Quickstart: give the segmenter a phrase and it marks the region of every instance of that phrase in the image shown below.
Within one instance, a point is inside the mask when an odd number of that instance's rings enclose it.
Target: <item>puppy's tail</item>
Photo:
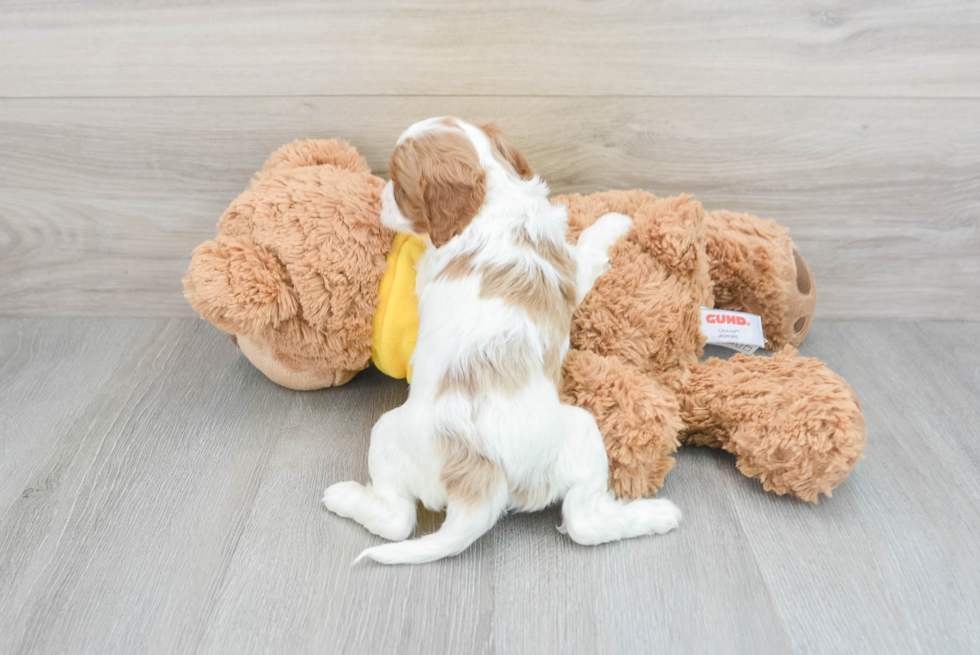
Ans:
[[[385,564],[410,564],[430,562],[459,554],[489,530],[494,525],[506,506],[507,488],[503,488],[502,493],[495,493],[493,498],[482,504],[474,507],[461,500],[450,498],[448,502],[446,519],[438,531],[418,539],[382,545],[364,550],[354,561],[355,564],[366,557]]]

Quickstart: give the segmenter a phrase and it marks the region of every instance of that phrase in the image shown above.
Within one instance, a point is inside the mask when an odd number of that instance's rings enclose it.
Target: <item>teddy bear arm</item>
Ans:
[[[594,416],[602,436],[609,460],[610,473],[609,480],[610,488],[620,497],[634,498],[654,494],[663,484],[664,478],[675,462],[670,455],[678,447],[678,432],[683,427],[677,400],[674,393],[637,369],[613,357],[605,357],[589,351],[569,350],[563,364],[561,397],[563,402],[584,408]]]

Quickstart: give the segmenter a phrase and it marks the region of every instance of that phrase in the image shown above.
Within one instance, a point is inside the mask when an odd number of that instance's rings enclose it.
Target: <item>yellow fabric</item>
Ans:
[[[388,267],[380,282],[380,301],[373,320],[371,355],[374,365],[384,373],[395,378],[407,378],[411,383],[412,373],[410,361],[416,345],[419,323],[417,299],[415,295],[416,275],[415,264],[424,252],[425,246],[423,240],[412,235],[398,233],[394,239],[392,251],[387,258]]]

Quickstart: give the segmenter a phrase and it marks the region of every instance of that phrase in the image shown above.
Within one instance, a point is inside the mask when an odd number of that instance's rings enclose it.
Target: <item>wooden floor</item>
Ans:
[[[869,436],[866,457],[832,497],[816,506],[774,496],[736,472],[731,456],[706,449],[684,448],[662,494],[683,508],[686,519],[675,533],[592,548],[579,547],[557,531],[558,511],[507,517],[460,557],[419,567],[349,566],[353,556],[380,539],[323,509],[318,499],[329,482],[365,476],[369,429],[380,414],[406,398],[406,385],[369,370],[344,387],[318,392],[291,392],[269,383],[215,328],[195,319],[9,319],[0,326],[0,653],[616,653],[620,652],[859,653],[967,653],[980,651],[980,330],[980,323],[817,323],[801,352],[824,359],[853,385],[865,407]],[[440,517],[424,514],[421,530],[434,530]]]
[[[693,0],[682,2],[551,0],[488,3],[480,0],[212,0],[208,2],[100,0],[82,2],[0,0],[0,313],[7,316],[193,317],[179,285],[193,247],[214,236],[216,220],[274,149],[297,138],[349,139],[381,177],[399,133],[416,120],[446,114],[499,123],[556,194],[641,187],[663,196],[691,193],[707,207],[759,214],[787,226],[817,278],[819,321],[901,317],[928,320],[980,320],[980,3],[975,0],[813,0],[809,2]]]
[[[980,3],[975,0],[643,1],[317,0],[0,1],[0,655],[23,653],[729,653],[979,653],[980,649],[980,75]],[[298,394],[271,385],[216,329],[194,318],[179,282],[195,246],[214,236],[216,220],[272,150],[296,138],[347,138],[382,177],[397,135],[416,119],[446,114],[499,123],[556,194],[642,187],[663,196],[691,193],[708,208],[751,212],[785,224],[814,272],[820,301],[802,353],[824,359],[857,389],[869,424],[866,457],[832,498],[815,507],[765,493],[723,453],[685,448],[662,493],[686,512],[680,529],[664,537],[582,549],[557,532],[557,511],[508,517],[459,558],[419,567],[348,566],[355,554],[379,540],[318,504],[324,487],[337,480],[365,477],[369,429],[379,415],[406,398],[406,385],[367,371],[340,389]],[[440,518],[426,513],[420,530],[433,530]]]

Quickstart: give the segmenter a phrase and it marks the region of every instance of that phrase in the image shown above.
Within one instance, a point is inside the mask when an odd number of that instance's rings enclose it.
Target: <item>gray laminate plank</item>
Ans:
[[[815,507],[760,493],[757,485],[726,466],[724,477],[736,512],[797,653],[965,653],[980,650],[980,547],[975,539],[980,527],[980,480],[977,357],[949,357],[956,342],[975,343],[980,336],[980,324],[906,324],[885,322],[818,324],[801,352],[824,359],[851,384],[861,399],[869,432],[865,457],[832,497]]]
[[[340,388],[302,394],[286,421],[269,462],[270,472],[260,490],[212,613],[202,652],[312,652],[377,653],[491,652],[488,636],[493,614],[490,579],[497,558],[488,555],[484,539],[462,556],[424,570],[405,566],[386,570],[370,566],[349,566],[356,554],[378,540],[356,524],[328,514],[319,502],[324,488],[335,481],[367,478],[367,449],[371,427],[381,413],[405,402],[406,386],[371,369]],[[431,514],[426,516],[428,529],[434,529]]]
[[[789,227],[818,280],[817,318],[980,319],[980,120],[980,100],[926,100],[703,98],[376,98],[0,100],[0,279],[0,315],[192,317],[179,284],[193,247],[213,236],[216,220],[272,150],[295,138],[345,137],[358,147],[378,174],[384,175],[392,145],[403,127],[424,116],[451,113],[477,120],[498,119],[556,193],[643,187],[661,195],[691,193],[708,207],[757,213]]]
[[[37,449],[24,449],[4,466],[29,472],[22,492],[0,513],[0,559],[3,575],[0,590],[0,650],[4,652],[174,652],[188,640],[196,644],[204,630],[211,596],[219,586],[252,504],[280,424],[295,396],[271,385],[237,357],[230,342],[201,321],[158,321],[100,322],[101,329],[130,339],[110,340],[84,333],[92,321],[34,322],[36,331],[47,334],[29,354],[39,365],[29,363],[14,375],[14,386],[27,386],[55,351],[73,348],[88,337],[106,350],[113,373],[76,390],[48,382],[68,398],[87,391],[88,401],[64,434],[48,434],[62,423],[25,425],[15,418],[43,407],[30,396],[4,411],[15,415],[14,425],[23,427],[12,437],[37,444]],[[65,380],[99,368],[97,361],[64,353]]]
[[[41,480],[41,487],[31,487],[27,481],[38,474],[36,469],[59,443],[73,440],[78,430],[84,430],[100,414],[115,408],[122,400],[109,394],[93,403],[93,389],[100,389],[116,379],[120,361],[129,349],[145,347],[153,332],[141,321],[116,321],[109,323],[93,320],[83,321],[14,319],[0,321],[0,509],[5,508],[16,499],[46,492],[51,481]]]
[[[195,5],[171,1],[135,4],[111,0],[76,4],[49,1],[5,4],[0,37],[0,94],[5,96],[370,95],[613,95],[980,96],[980,56],[974,39],[980,26],[980,9],[970,0],[875,2],[868,0],[819,5],[771,0],[733,4],[714,0],[680,3],[599,3],[544,0],[487,4],[473,0],[401,3],[388,0],[316,2],[226,1]]]
[[[318,494],[327,484],[347,479],[366,481],[368,434],[379,414],[405,401],[405,385],[384,380],[375,371],[356,378],[357,389],[338,389],[311,395],[282,436],[225,583],[206,642],[208,652],[311,652],[333,643],[340,652],[456,653],[461,652],[537,653],[647,652],[668,647],[679,653],[735,647],[744,653],[790,645],[732,509],[717,494],[724,493],[708,453],[690,453],[664,493],[699,519],[684,533],[594,549],[577,546],[556,530],[561,518],[557,508],[538,514],[505,517],[493,531],[459,557],[421,567],[348,566],[363,548],[382,542],[363,529],[318,507]],[[752,613],[731,613],[728,603],[734,594],[752,605]],[[348,416],[350,402],[363,408],[354,421]]]
[[[681,528],[670,535],[589,548],[578,547],[557,532],[558,510],[507,517],[460,557],[420,567],[348,566],[354,554],[380,540],[319,507],[321,489],[338,479],[365,479],[369,428],[381,413],[405,400],[406,386],[369,370],[344,387],[306,394],[278,389],[249,366],[222,334],[199,320],[0,320],[0,389],[13,391],[0,422],[37,448],[6,440],[4,470],[28,472],[6,488],[0,513],[0,652],[314,652],[497,653],[526,652],[970,652],[980,646],[980,593],[976,437],[980,358],[959,344],[976,343],[980,323],[815,323],[801,353],[824,358],[851,383],[862,399],[869,428],[867,456],[832,497],[815,506],[774,496],[738,473],[730,455],[705,449],[683,449],[662,493],[686,511]],[[425,512],[420,532],[435,530],[440,517]]]
[[[653,537],[590,548],[579,546],[554,531],[561,518],[557,507],[548,513],[510,517],[495,527],[492,535],[498,562],[495,593],[503,601],[496,602],[495,641],[499,652],[626,653],[789,652],[791,644],[751,548],[719,477],[713,452],[690,448],[678,454],[678,462],[658,496],[670,499],[681,507],[685,517],[682,529],[663,537]]]

